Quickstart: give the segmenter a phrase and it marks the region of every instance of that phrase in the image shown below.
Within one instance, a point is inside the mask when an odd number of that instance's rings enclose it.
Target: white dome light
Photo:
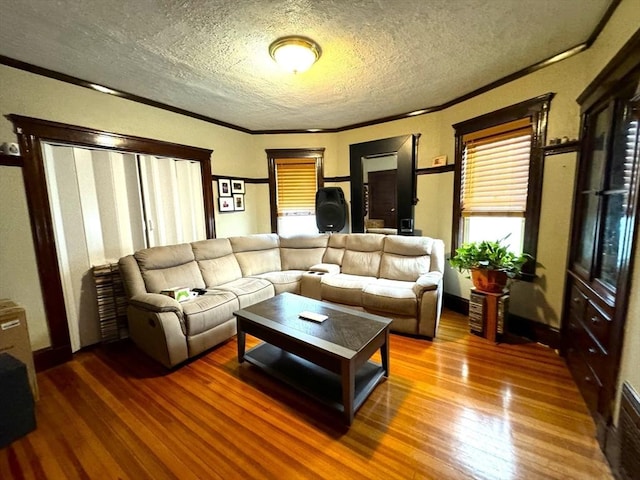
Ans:
[[[321,56],[321,50],[318,44],[307,38],[294,36],[280,38],[272,43],[269,48],[269,52],[272,58],[283,68],[288,71],[295,73],[300,73],[309,69]]]

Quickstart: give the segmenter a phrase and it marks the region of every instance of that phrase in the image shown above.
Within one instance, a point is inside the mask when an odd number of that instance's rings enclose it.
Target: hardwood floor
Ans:
[[[237,365],[235,338],[175,371],[168,372],[148,359],[128,342],[103,346],[76,354],[71,362],[38,374],[40,397],[36,407],[38,429],[0,451],[0,478],[164,479],[168,478],[191,479],[321,479],[476,479],[600,479],[613,478],[594,437],[594,425],[562,359],[546,347],[530,343],[493,345],[467,333],[466,317],[445,310],[437,338],[433,342],[392,334],[390,356],[391,377],[376,388],[348,428],[342,426],[341,416],[267,377],[249,364]],[[247,337],[249,347],[258,342]]]

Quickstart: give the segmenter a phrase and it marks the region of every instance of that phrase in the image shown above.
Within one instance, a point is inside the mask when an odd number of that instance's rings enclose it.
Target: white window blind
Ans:
[[[299,159],[289,158],[284,159],[276,159],[277,199],[277,206],[278,216],[295,215],[315,215],[315,197],[317,186],[315,159],[309,159],[303,158]]]
[[[461,210],[463,216],[485,215],[516,216],[525,216],[529,179],[529,170],[532,128],[529,118],[527,118],[468,134],[463,137],[464,148],[462,161]]]

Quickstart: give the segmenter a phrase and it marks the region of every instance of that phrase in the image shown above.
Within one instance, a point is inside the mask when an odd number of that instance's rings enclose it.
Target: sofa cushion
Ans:
[[[182,304],[184,315],[184,324],[187,336],[196,335],[222,324],[235,316],[233,312],[239,309],[239,302],[237,297],[232,292],[224,291],[210,291],[205,294],[194,298]]]
[[[225,238],[211,239],[191,243],[193,249],[194,255],[207,288],[210,288],[242,278],[242,272],[232,249],[229,239]]]
[[[323,275],[321,282],[321,295],[323,300],[335,302],[350,305],[362,306],[362,291],[366,285],[375,281],[375,277],[369,277],[357,275],[341,274],[332,275]]]
[[[300,293],[300,287],[301,279],[306,270],[287,270],[279,272],[268,272],[256,276],[256,278],[266,279],[273,284],[275,291],[275,295],[285,292],[296,293]]]
[[[279,239],[277,234],[258,234],[246,236],[229,238],[233,250],[244,277],[261,274],[262,273],[282,270],[279,246]]]
[[[342,262],[342,272],[347,274],[364,276],[379,277],[380,262],[382,255],[383,244],[385,237],[380,235],[372,234],[352,234],[347,237],[346,248]]]
[[[400,237],[386,237],[384,244],[383,253],[381,261],[379,277],[394,280],[415,281],[422,275],[429,272],[431,267],[430,256],[433,240],[426,237]]]
[[[337,234],[331,234],[328,241],[327,248],[325,252],[321,263],[330,264],[341,265],[344,254],[347,239],[349,235],[347,234]]]
[[[417,307],[418,303],[416,295],[413,288],[414,282],[401,281],[384,279],[378,279],[373,282],[367,284],[364,288],[362,295],[362,307],[380,312],[391,313],[401,315],[409,315],[416,316],[418,312]]]
[[[282,270],[306,270],[311,266],[322,262],[323,256],[326,250],[329,235],[325,234],[319,234],[321,235],[307,236],[280,237],[280,246],[281,264]]]
[[[239,307],[244,308],[259,302],[270,298],[275,295],[275,290],[272,283],[265,279],[250,277],[246,277],[215,287],[214,291],[221,290],[231,292],[237,296],[239,301]]]
[[[197,264],[190,244],[178,244],[178,245],[154,247],[138,251],[134,255],[140,269],[148,293],[158,293],[165,289],[184,287],[189,288],[204,288],[205,284]]]

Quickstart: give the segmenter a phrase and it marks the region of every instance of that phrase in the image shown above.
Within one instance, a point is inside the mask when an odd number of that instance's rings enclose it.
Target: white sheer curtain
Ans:
[[[143,192],[143,200],[147,223],[147,235],[149,246],[166,245],[190,242],[206,238],[204,206],[200,164],[196,162],[143,155],[139,155],[141,180]]]
[[[61,145],[43,144],[45,169],[64,294],[73,351],[100,341],[96,296],[92,273],[93,266],[116,262],[120,258],[144,247],[189,242],[206,238],[204,206],[200,164],[196,162]]]

